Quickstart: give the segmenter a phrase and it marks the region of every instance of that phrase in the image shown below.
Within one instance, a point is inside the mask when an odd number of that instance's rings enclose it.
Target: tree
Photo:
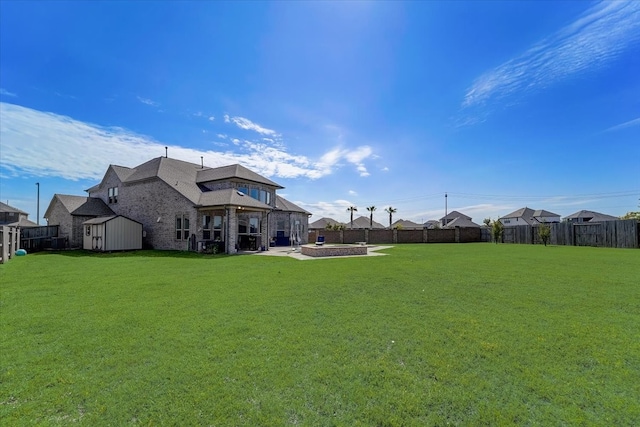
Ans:
[[[350,217],[350,228],[353,229],[353,215],[354,211],[357,211],[357,207],[353,206],[349,206],[351,207],[347,208],[347,211],[350,211],[351,216]]]
[[[491,219],[489,218],[485,218],[483,221],[484,224],[488,227],[490,227],[491,223]]]
[[[374,228],[373,227],[373,213],[376,209],[376,207],[375,206],[371,206],[366,208],[370,213],[370,229]]]
[[[551,228],[548,224],[544,223],[542,223],[538,228],[538,234],[540,238],[543,242],[546,247],[551,235]]]
[[[632,212],[628,212],[623,216],[620,218],[624,220],[627,219],[633,219],[640,220],[640,212],[636,212],[630,211]]]
[[[390,206],[387,208],[385,208],[385,210],[389,215],[389,227],[391,230],[392,226],[392,219],[393,213],[397,212],[397,209]]]
[[[499,220],[495,220],[491,223],[492,235],[493,239],[496,244],[497,244],[499,240],[500,240],[503,233],[504,226],[503,225]]]

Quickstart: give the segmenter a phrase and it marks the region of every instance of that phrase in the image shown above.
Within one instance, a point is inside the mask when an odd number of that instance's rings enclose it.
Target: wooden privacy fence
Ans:
[[[553,245],[588,246],[623,248],[639,248],[640,236],[640,228],[637,220],[616,220],[597,223],[590,223],[576,224],[567,222],[549,224],[551,231],[549,243]],[[539,234],[539,226],[522,225],[513,227],[504,227],[502,238],[502,243],[538,244],[542,244]]]
[[[19,227],[13,226],[5,226],[0,226],[0,263],[6,262],[15,255],[16,250],[20,249],[19,242]]]
[[[313,230],[309,232],[309,243],[317,242],[317,236],[324,236],[325,243],[344,244],[352,244],[358,242],[365,242],[371,244],[425,243],[456,243],[479,242],[483,241],[482,236],[481,229],[476,227],[469,227],[467,228],[457,227],[454,229],[423,229],[411,230],[407,229],[391,230],[387,229],[321,230]]]

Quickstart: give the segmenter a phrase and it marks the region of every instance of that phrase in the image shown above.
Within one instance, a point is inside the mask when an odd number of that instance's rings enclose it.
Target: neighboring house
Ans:
[[[440,223],[441,227],[445,226],[455,219],[460,217],[465,218],[469,220],[473,219],[472,218],[455,210],[440,218]]]
[[[614,216],[609,215],[593,211],[586,210],[582,210],[563,218],[563,220],[568,222],[575,223],[594,223],[606,221],[619,220],[619,218]]]
[[[309,229],[312,230],[325,230],[329,226],[342,225],[346,225],[342,223],[335,220],[331,218],[323,217],[309,224]]]
[[[0,225],[4,225],[24,227],[34,227],[39,226],[34,222],[28,219],[28,213],[4,203],[0,202]]]
[[[73,248],[81,248],[83,245],[83,223],[94,218],[114,215],[114,212],[101,199],[82,196],[55,194],[52,199],[44,215],[47,220],[48,225],[58,225],[58,237],[67,239],[67,246]]]
[[[364,215],[354,219],[353,224],[353,229],[383,229],[386,227],[379,223],[374,220],[372,225],[370,217]],[[350,227],[351,226],[350,222],[346,224]]]
[[[448,222],[447,226],[442,227],[448,229],[457,227],[470,228],[478,228],[481,226],[477,224],[476,224],[466,217],[462,216],[460,216],[449,222]]]
[[[165,157],[158,157],[132,168],[110,165],[100,183],[88,189],[88,199],[101,203],[109,209],[109,213],[93,216],[121,215],[143,224],[143,245],[154,249],[173,250],[196,249],[201,245],[217,242],[227,253],[235,253],[239,250],[254,250],[268,246],[280,235],[288,240],[292,238],[306,244],[309,212],[276,195],[276,191],[284,187],[240,165],[232,165],[214,168]],[[50,225],[59,224],[61,233],[72,228],[68,216],[78,215],[74,210],[67,208],[54,197],[46,215]]]
[[[404,220],[400,219],[393,223],[391,228],[394,229],[400,229],[409,230],[418,229],[422,229],[425,227],[421,224],[419,224],[408,220]]]
[[[440,221],[434,220],[428,220],[423,224],[423,228],[428,229],[437,229],[441,228],[441,224]]]
[[[522,225],[534,225],[542,223],[555,223],[560,222],[560,215],[544,210],[534,210],[528,207],[524,207],[500,218],[499,219],[502,224],[506,227]]]

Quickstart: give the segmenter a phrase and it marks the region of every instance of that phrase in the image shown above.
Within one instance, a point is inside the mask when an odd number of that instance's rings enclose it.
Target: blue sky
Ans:
[[[313,213],[312,221],[327,216],[347,222],[349,205],[358,207],[357,214],[367,215],[366,206],[377,206],[374,219],[386,224],[385,206],[397,208],[394,218],[422,222],[444,216],[446,192],[449,210],[461,210],[480,224],[485,217],[496,218],[524,206],[549,210],[564,216],[585,208],[618,216],[638,208],[640,196],[640,2],[537,1],[371,2],[35,2],[2,0],[0,7],[0,200],[28,212],[36,220],[36,182],[40,183],[40,216],[55,193],[81,195],[101,179],[109,164],[134,166],[168,151],[169,156],[212,166],[240,163],[286,187],[279,194]]]

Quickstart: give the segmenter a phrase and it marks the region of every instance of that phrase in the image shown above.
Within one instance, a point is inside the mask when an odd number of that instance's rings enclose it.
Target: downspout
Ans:
[[[230,255],[230,251],[229,244],[230,246],[229,227],[229,220],[230,222],[229,213],[229,207],[225,205],[225,239],[226,253]]]

